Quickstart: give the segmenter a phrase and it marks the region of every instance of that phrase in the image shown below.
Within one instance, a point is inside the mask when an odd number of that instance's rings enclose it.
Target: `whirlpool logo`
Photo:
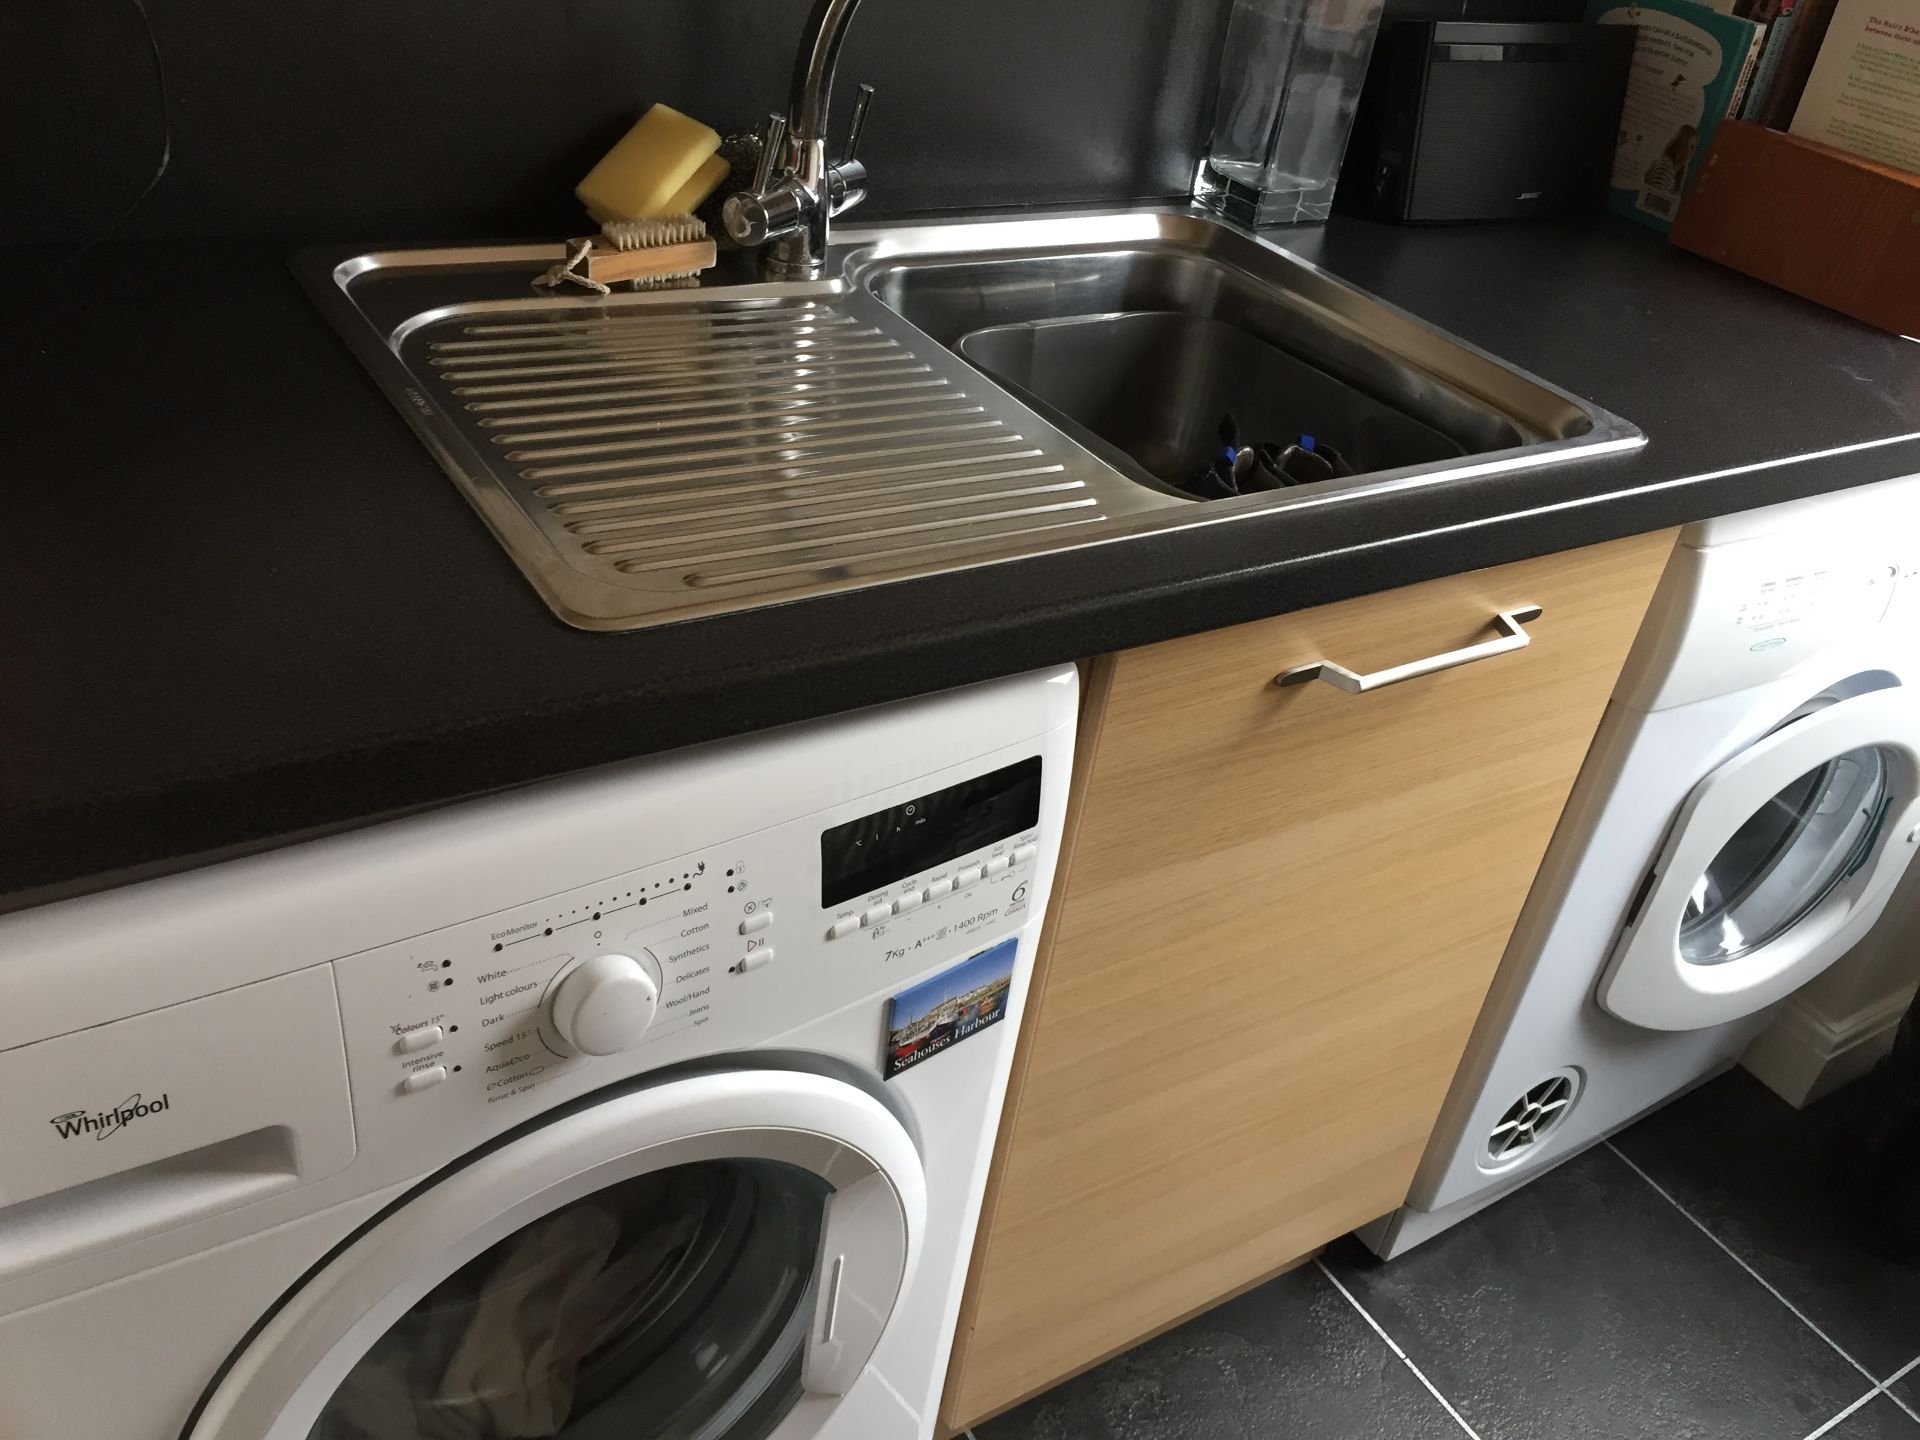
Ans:
[[[170,1109],[170,1096],[166,1091],[153,1100],[146,1100],[141,1093],[137,1092],[114,1106],[99,1111],[73,1110],[50,1118],[49,1122],[63,1141],[88,1136],[98,1141],[116,1134],[132,1122]]]

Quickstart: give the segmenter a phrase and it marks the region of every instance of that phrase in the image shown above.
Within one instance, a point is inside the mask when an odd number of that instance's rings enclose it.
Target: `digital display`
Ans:
[[[831,828],[821,834],[822,907],[828,909],[1037,825],[1041,791],[1041,759],[1035,756],[993,772]]]

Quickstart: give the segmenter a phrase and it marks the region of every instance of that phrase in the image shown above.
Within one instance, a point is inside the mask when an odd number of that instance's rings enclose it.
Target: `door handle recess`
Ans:
[[[1348,694],[1360,694],[1526,648],[1531,639],[1522,625],[1540,618],[1543,608],[1532,604],[1497,613],[1489,623],[1500,633],[1497,638],[1363,675],[1325,658],[1292,668],[1276,676],[1274,684],[1287,688],[1321,680]]]

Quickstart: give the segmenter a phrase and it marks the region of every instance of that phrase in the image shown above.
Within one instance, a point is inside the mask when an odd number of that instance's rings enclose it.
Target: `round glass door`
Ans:
[[[1740,958],[1775,940],[1816,907],[1870,856],[1893,800],[1889,758],[1881,748],[1870,746],[1848,751],[1799,776],[1754,813],[1710,861],[1689,892],[1679,929],[1680,958],[1692,965],[1718,965]]]
[[[308,1433],[316,1440],[763,1440],[801,1395],[801,1366],[820,1236],[831,1186],[807,1169],[767,1159],[699,1161],[635,1176],[549,1212],[480,1253],[421,1297],[357,1360]]]

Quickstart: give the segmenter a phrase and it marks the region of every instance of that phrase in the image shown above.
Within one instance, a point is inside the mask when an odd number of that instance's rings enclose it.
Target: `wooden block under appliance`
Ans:
[[[1903,335],[1920,335],[1920,177],[1819,143],[1744,122],[1726,122],[1720,128],[1669,234],[1672,243],[1874,326]]]

